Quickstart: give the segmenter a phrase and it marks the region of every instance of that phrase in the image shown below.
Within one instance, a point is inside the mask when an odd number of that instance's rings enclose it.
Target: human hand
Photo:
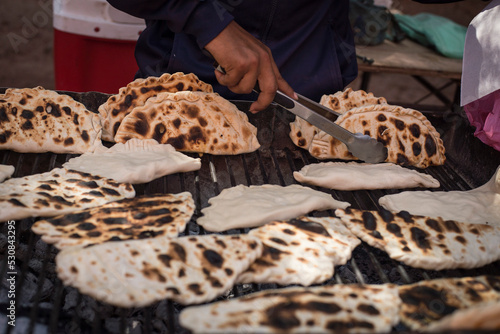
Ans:
[[[255,113],[264,109],[272,102],[277,90],[279,90],[292,98],[297,99],[296,94],[287,82],[283,79],[273,58],[270,49],[233,21],[216,37],[204,47],[224,69],[226,73],[222,73],[216,70],[215,74],[219,83],[226,86],[235,93],[240,94],[249,94],[258,82],[260,92],[258,98],[250,107],[250,112]]]

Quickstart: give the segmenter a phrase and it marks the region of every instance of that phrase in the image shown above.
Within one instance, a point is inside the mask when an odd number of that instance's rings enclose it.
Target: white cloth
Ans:
[[[500,0],[493,0],[490,4],[473,19],[469,25],[466,36],[464,51],[461,90],[461,107],[500,89],[500,37]]]

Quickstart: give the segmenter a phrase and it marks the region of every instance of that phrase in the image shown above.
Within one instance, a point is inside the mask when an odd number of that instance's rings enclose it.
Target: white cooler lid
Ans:
[[[75,34],[86,36],[109,39],[136,41],[139,35],[145,27],[144,20],[120,11],[116,9],[104,0],[54,0],[53,5],[54,14],[53,21],[53,27],[58,30]]]

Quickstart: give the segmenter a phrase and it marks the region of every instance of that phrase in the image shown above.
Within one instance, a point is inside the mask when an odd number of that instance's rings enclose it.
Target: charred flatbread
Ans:
[[[10,179],[0,184],[0,221],[14,220],[32,217],[49,217],[72,212],[86,208],[98,206],[125,198],[131,198],[135,196],[135,191],[131,184],[123,183],[89,174],[62,168],[58,168],[45,173]]]
[[[500,166],[496,172],[488,182],[477,188],[466,191],[407,191],[396,194],[388,195],[384,196],[379,199],[379,204],[386,209],[390,211],[399,211],[404,210],[416,215],[423,215],[431,217],[440,217],[446,220],[458,220],[473,224],[484,224],[500,226]]]
[[[113,142],[116,133],[121,122],[126,115],[131,112],[133,108],[144,105],[146,100],[163,92],[194,91],[213,92],[212,86],[200,80],[195,74],[191,73],[185,74],[181,72],[177,72],[172,74],[165,73],[158,77],[139,78],[131,82],[125,87],[120,88],[119,93],[110,97],[104,104],[99,107],[99,112],[103,122],[102,139]]]
[[[433,188],[441,186],[439,181],[429,175],[391,163],[370,164],[366,163],[350,162],[324,162],[306,165],[299,171],[293,172],[294,179],[299,182],[331,189],[341,190],[380,189],[394,189],[420,187]]]
[[[6,149],[24,153],[39,153],[43,152],[64,153],[78,153],[91,152],[102,145],[101,140],[101,123],[98,115],[86,109],[86,107],[69,96],[39,87],[18,89],[11,88],[6,90],[5,94],[0,95],[0,149]]]
[[[225,189],[218,195],[208,200],[209,206],[202,209],[203,216],[197,219],[197,223],[202,226],[208,231],[219,232],[237,228],[256,227],[275,220],[285,220],[299,217],[316,210],[325,210],[349,207],[349,203],[336,200],[329,194],[299,185],[282,186],[266,184],[258,186],[248,186],[240,185]]]
[[[349,208],[345,210],[338,209],[335,213],[342,221],[350,231],[370,245],[385,251],[391,258],[413,267],[426,269],[437,270],[461,268],[468,269],[480,267],[500,259],[500,228],[495,226],[471,224],[438,218],[411,215],[404,211],[397,213],[392,213],[386,210],[376,211],[361,210]]]
[[[386,161],[405,166],[414,166],[420,168],[444,164],[446,159],[444,146],[439,133],[424,115],[416,110],[397,106],[381,104],[382,105],[369,105],[351,109],[343,115],[339,116],[335,123],[352,132],[367,135],[384,144],[388,151],[388,156]],[[319,159],[332,159],[357,160],[347,149],[346,145],[316,128],[312,130],[308,127],[302,127],[303,122],[290,123],[291,128],[290,137],[296,145],[309,151],[311,155]]]
[[[161,93],[149,99],[144,106],[134,108],[123,120],[117,131],[115,138],[115,142],[124,142],[133,138],[144,139],[154,139],[159,143],[172,145],[176,150],[180,151],[229,155],[252,152],[258,149],[260,145],[257,139],[257,128],[248,121],[248,116],[233,104],[215,93],[195,92],[180,92],[176,93]]]
[[[195,206],[191,194],[187,192],[176,194],[160,194],[136,197],[108,203],[98,207],[83,210],[35,222],[31,229],[36,233],[42,235],[42,240],[55,246],[59,249],[80,245],[84,246],[98,244],[111,241],[141,239],[157,237],[175,238],[184,230],[194,211]]]
[[[281,285],[300,284],[304,286],[322,283],[333,276],[335,266],[345,264],[351,257],[353,249],[360,244],[360,240],[355,236],[335,217],[302,217],[286,221],[275,221],[250,231],[249,234],[258,237],[263,244],[264,248],[262,255],[242,274],[238,278],[238,283],[276,283]]]
[[[10,165],[0,165],[0,182],[2,182],[6,179],[11,177],[13,174],[15,170],[15,167]]]
[[[201,169],[201,162],[199,158],[193,158],[175,150],[170,144],[159,144],[153,139],[144,140],[132,139],[124,143],[118,143],[108,149],[104,147],[97,151],[90,153],[86,153],[80,156],[71,159],[62,166],[69,169],[77,170],[108,178],[113,179],[119,182],[126,182],[134,184],[145,183],[149,182],[165,175],[181,172],[187,172]]]
[[[476,330],[493,331],[495,330],[500,331],[500,301],[490,303],[486,303],[464,309],[459,309],[435,322],[433,322],[427,327],[424,330],[428,332],[438,332],[454,330]]]
[[[323,95],[320,101],[320,104],[329,108],[337,112],[342,114],[353,108],[359,107],[367,105],[383,104],[387,104],[387,100],[383,97],[375,97],[372,93],[368,93],[363,90],[354,90],[349,87],[343,91],[339,91],[334,94],[327,95]]]
[[[294,287],[261,291],[233,299],[221,301],[205,305],[188,307],[182,310],[179,319],[181,326],[197,333],[237,333],[241,332],[270,333],[375,333],[389,332],[394,325],[398,323],[398,312],[401,301],[398,296],[397,287],[393,285],[371,285],[337,284],[337,285],[314,287]]]
[[[232,287],[237,276],[249,266],[262,253],[262,246],[256,237],[245,235],[213,235],[189,236],[172,239],[160,237],[151,239],[111,242],[87,247],[77,246],[64,249],[56,256],[57,273],[64,284],[77,288],[81,293],[86,294],[100,301],[119,307],[142,307],[164,299],[170,299],[185,305],[210,301]]]
[[[484,276],[457,278],[444,278],[424,281],[399,287],[399,294],[402,301],[400,312],[400,316],[401,320],[405,325],[414,330],[418,330],[423,329],[430,325],[459,310],[464,310],[471,307],[493,302],[500,302],[500,276],[495,276],[486,275]]]

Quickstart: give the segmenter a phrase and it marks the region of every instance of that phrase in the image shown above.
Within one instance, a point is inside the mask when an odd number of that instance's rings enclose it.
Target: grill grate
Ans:
[[[178,313],[184,307],[166,299],[148,307],[137,309],[122,309],[103,304],[79,293],[76,289],[63,286],[56,274],[54,260],[57,250],[44,242],[30,230],[35,219],[16,220],[16,328],[7,325],[5,311],[9,305],[7,279],[11,270],[7,265],[7,223],[0,226],[0,253],[2,257],[0,268],[0,332],[13,333],[171,333],[187,332],[178,325]],[[208,205],[208,199],[220,193],[223,189],[242,184],[246,185],[275,184],[286,186],[295,183],[292,173],[311,163],[319,162],[303,150],[297,148],[289,141],[287,126],[291,120],[289,115],[273,108],[250,118],[259,129],[259,139],[263,145],[262,149],[253,153],[235,156],[222,156],[202,155],[202,166],[199,171],[165,176],[149,183],[135,186],[137,195],[159,193],[176,193],[187,191],[192,193],[196,206],[193,217],[186,227],[185,235],[194,235],[207,233],[195,221],[201,214],[200,210]],[[352,258],[346,265],[336,267],[335,274],[326,284],[357,283],[375,284],[386,283],[406,284],[441,277],[458,277],[488,274],[500,276],[500,261],[474,270],[444,270],[439,272],[412,268],[392,260],[384,252],[363,243],[354,250]],[[16,166],[15,177],[45,172],[58,167],[75,155],[39,154],[24,154],[8,151],[0,151],[0,163]],[[475,179],[462,176],[463,161],[458,164],[450,158],[444,166],[433,167],[423,170],[441,181],[441,188],[435,190],[467,190],[480,185],[490,178],[494,170],[490,167],[491,175],[476,175]],[[337,199],[350,202],[353,207],[372,210],[379,208],[378,198],[387,194],[397,193],[402,190],[346,191],[336,191],[315,187],[315,189],[330,193]],[[236,286],[224,296],[215,299],[221,300],[264,289],[277,288],[277,284],[245,284]],[[223,233],[246,233],[249,229],[238,229]],[[394,330],[401,333],[407,329],[399,324]],[[248,109],[248,104],[236,102],[242,110]],[[316,215],[334,214],[330,211],[312,213]]]

